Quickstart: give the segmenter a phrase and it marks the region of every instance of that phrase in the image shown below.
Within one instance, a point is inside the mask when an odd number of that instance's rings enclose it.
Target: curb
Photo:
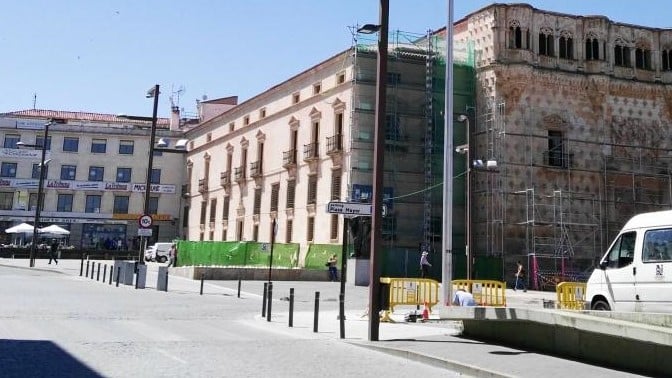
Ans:
[[[377,351],[432,366],[445,369],[462,374],[474,377],[493,378],[515,378],[515,376],[505,374],[486,369],[476,367],[455,361],[427,355],[407,350],[398,349],[390,347],[382,346],[369,343],[346,341],[349,344]]]

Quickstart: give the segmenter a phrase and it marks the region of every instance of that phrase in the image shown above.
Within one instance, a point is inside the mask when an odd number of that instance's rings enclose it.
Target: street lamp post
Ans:
[[[468,116],[462,114],[459,115],[457,121],[466,123],[465,124],[466,146],[462,149],[458,148],[460,153],[464,153],[466,162],[465,167],[465,213],[466,217],[465,222],[465,250],[467,262],[466,266],[467,270],[467,279],[472,279],[472,255],[470,241],[471,243],[471,207],[470,202],[471,192],[470,188],[471,176],[471,162],[470,133],[470,122]]]
[[[144,194],[143,215],[149,215],[149,206],[151,190],[151,180],[153,168],[153,162],[156,139],[158,103],[160,88],[158,83],[147,91],[146,98],[154,98],[153,105],[153,112],[152,117],[140,116],[134,116],[123,114],[118,115],[118,117],[130,120],[147,122],[151,121],[151,127],[148,154],[148,161]],[[147,239],[145,235],[140,235],[140,245],[138,253],[138,264],[144,264],[144,258],[143,254],[146,247]]]
[[[29,256],[29,267],[35,267],[35,260],[37,244],[38,226],[40,221],[41,209],[43,205],[43,191],[46,161],[45,163],[49,127],[53,121],[49,120],[44,126],[43,140],[41,145],[35,144],[26,144],[22,142],[17,143],[17,147],[28,147],[39,148],[41,149],[40,170],[38,184],[37,201],[34,218],[33,236]]]
[[[389,0],[380,0],[379,14],[379,25],[366,24],[358,32],[369,34],[378,31],[378,48],[376,85],[374,146],[373,153],[374,157],[373,166],[373,209],[371,218],[370,265],[369,300],[369,322],[368,337],[369,341],[379,341],[380,283],[380,254],[382,234],[382,209],[383,201],[385,134],[387,71],[389,12]]]

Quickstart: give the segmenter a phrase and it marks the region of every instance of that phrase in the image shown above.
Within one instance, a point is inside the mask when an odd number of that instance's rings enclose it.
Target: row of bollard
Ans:
[[[92,279],[93,280],[95,274],[96,281],[100,281],[101,267],[103,271],[103,276],[102,281],[104,284],[107,280],[108,265],[98,262],[97,267],[95,261],[86,260],[86,266],[84,263],[84,256],[82,256],[80,264],[80,276]],[[157,283],[157,291],[168,291],[168,272],[167,268],[161,267],[159,271],[159,275]],[[117,266],[116,273],[116,287],[120,286],[119,285],[122,270],[121,266]],[[112,285],[113,280],[114,266],[110,264],[109,269],[109,285]],[[131,278],[125,282],[126,285],[130,285],[133,281],[132,277],[128,277]],[[138,288],[138,279],[136,274],[135,277],[135,287]],[[203,278],[202,276],[201,285],[201,296],[203,292]],[[137,267],[136,269],[134,273],[137,273]],[[239,284],[239,293],[240,291],[240,282]],[[144,284],[141,285],[144,289]]]
[[[262,309],[261,316],[269,322],[271,321],[272,312],[273,282],[265,282],[264,285],[262,299]],[[317,334],[319,323],[319,313],[320,291],[315,291],[314,298],[313,332]],[[86,269],[84,272],[84,259],[82,256],[80,267],[80,276],[89,277],[89,271],[91,272],[90,278],[93,279],[96,266],[96,261],[86,261]],[[289,309],[288,326],[293,327],[294,301],[295,297],[294,288],[290,288],[289,299]],[[157,285],[157,290],[164,291],[168,291],[168,273],[166,268],[165,275],[162,282],[161,273],[159,276],[159,281]],[[201,273],[200,280],[200,290],[199,294],[203,296],[205,275]],[[109,285],[112,285],[114,266],[109,266]],[[116,276],[116,286],[119,286],[121,267],[117,267]],[[238,278],[237,297],[240,298],[242,280]],[[100,281],[100,272],[102,263],[98,263],[96,276],[96,280]],[[103,282],[106,282],[107,266],[106,264],[103,269]],[[340,337],[345,338],[342,325]],[[342,324],[344,319],[340,319]]]

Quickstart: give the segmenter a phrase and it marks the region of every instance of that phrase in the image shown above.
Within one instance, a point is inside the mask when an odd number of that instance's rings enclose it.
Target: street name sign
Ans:
[[[372,205],[364,203],[340,202],[329,202],[327,205],[327,212],[329,213],[350,215],[361,216],[371,216],[372,212]]]

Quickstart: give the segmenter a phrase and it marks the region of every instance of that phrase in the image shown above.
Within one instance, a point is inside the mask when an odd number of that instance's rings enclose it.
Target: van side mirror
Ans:
[[[600,261],[599,265],[598,265],[601,270],[606,270],[606,269],[608,265],[608,261],[607,260],[604,260]]]

